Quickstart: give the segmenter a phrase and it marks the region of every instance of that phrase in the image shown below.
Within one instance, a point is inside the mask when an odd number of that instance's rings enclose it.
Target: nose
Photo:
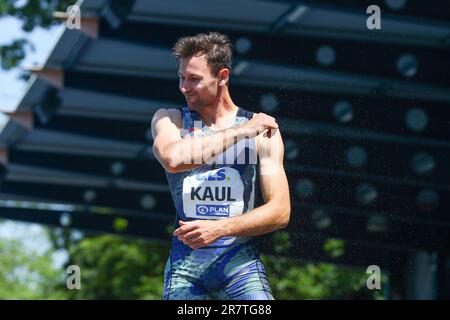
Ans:
[[[180,82],[180,89],[183,94],[185,94],[189,92],[191,88],[188,86],[187,86],[186,82],[182,81],[184,82]]]

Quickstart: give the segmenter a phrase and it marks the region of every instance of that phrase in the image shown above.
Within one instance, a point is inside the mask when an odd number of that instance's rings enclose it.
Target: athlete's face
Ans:
[[[178,72],[179,78],[179,86],[180,90],[185,97],[189,108],[194,111],[198,111],[207,106],[213,104],[216,99],[217,99],[219,86],[218,85],[219,79],[215,77],[211,74],[211,70],[207,63],[206,56],[203,55],[199,56],[195,56],[185,59],[181,59]]]

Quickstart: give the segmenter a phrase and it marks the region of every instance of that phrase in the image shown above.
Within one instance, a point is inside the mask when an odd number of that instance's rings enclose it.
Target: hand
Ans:
[[[267,130],[269,138],[273,132],[270,131],[278,129],[278,125],[276,122],[275,118],[263,113],[255,113],[252,118],[240,127],[246,130],[244,131],[252,138]]]
[[[198,220],[186,222],[179,220],[180,227],[176,229],[173,233],[173,235],[178,237],[179,240],[193,249],[197,249],[208,245],[218,240],[222,236],[223,232],[222,224],[220,220]]]

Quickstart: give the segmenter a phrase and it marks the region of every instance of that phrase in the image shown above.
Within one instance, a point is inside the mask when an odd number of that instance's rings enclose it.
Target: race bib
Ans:
[[[217,219],[235,216],[242,214],[244,206],[243,196],[244,192],[244,186],[239,173],[237,170],[229,167],[222,167],[222,168],[211,170],[205,172],[194,174],[185,178],[183,182],[183,210],[187,218],[202,219]]]

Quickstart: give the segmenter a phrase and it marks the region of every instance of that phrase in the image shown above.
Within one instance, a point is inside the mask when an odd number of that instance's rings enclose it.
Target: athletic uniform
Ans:
[[[264,300],[273,298],[259,253],[248,237],[223,237],[210,245],[194,250],[173,236],[171,252],[166,264],[164,282],[164,299],[219,299]],[[216,220],[241,215],[253,209],[255,197],[255,180],[257,172],[257,154],[254,139],[243,139],[216,157],[214,162],[202,165],[192,170],[176,173],[165,172],[176,210],[175,228],[179,227],[178,220],[189,221],[203,219]],[[196,136],[214,134],[214,130],[204,125],[198,114],[184,106],[181,110],[183,128],[182,137],[186,134]],[[239,107],[233,126],[238,126],[251,119],[253,113]]]

